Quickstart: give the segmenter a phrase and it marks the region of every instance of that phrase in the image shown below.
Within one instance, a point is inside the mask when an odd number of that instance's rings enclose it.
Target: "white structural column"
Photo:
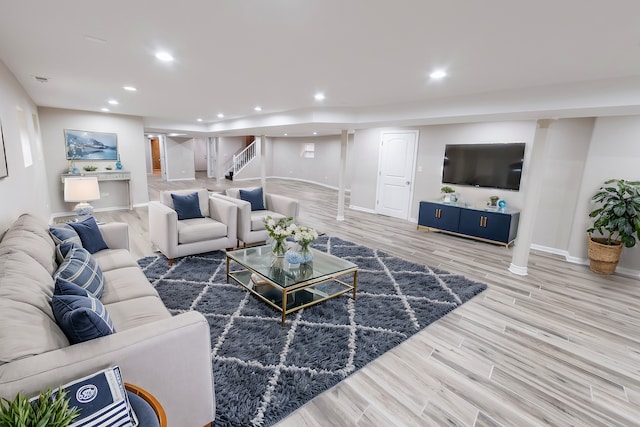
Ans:
[[[521,211],[517,239],[509,271],[518,275],[527,275],[527,269],[535,222],[536,214],[538,207],[540,198],[544,168],[544,161],[549,133],[550,120],[538,120],[532,148],[532,152],[529,159],[524,205]]]
[[[348,130],[342,130],[341,135],[340,167],[339,170],[339,187],[338,200],[337,221],[344,221],[345,188],[345,178],[346,172],[347,158],[347,154]]]
[[[261,181],[261,185],[263,189],[266,187],[266,155],[265,157],[266,151],[266,139],[265,135],[261,135],[260,138],[259,151],[260,161]]]
[[[219,137],[214,137],[214,147],[216,163],[215,170],[216,180],[219,185],[224,178],[224,174],[221,151],[221,142]]]

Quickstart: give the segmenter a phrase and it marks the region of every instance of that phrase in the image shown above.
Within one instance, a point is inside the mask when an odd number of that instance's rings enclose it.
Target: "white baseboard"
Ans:
[[[535,244],[531,244],[530,247],[531,249],[540,251],[542,252],[549,253],[562,256],[566,258],[570,256],[568,251],[559,249]]]
[[[539,251],[563,256],[567,262],[575,264],[585,265],[589,265],[589,259],[579,257],[571,256],[568,251],[564,250],[557,249],[534,244],[532,244],[529,248]],[[622,276],[640,279],[640,270],[638,270],[622,267],[617,267],[615,273]]]
[[[349,209],[368,213],[377,214],[377,213],[375,210],[362,207],[355,206],[353,205],[349,205]]]
[[[194,177],[190,178],[185,178],[169,179],[165,180],[168,182],[179,181],[193,181],[197,179]]]
[[[319,182],[316,181],[297,178],[278,176],[268,176],[264,179],[277,179],[295,181],[308,183],[317,185],[334,190],[339,191],[338,187]],[[251,181],[260,180],[260,177],[250,178],[238,178],[234,177],[233,181],[239,181],[237,182],[247,181]],[[352,191],[349,189],[345,189],[346,194]]]

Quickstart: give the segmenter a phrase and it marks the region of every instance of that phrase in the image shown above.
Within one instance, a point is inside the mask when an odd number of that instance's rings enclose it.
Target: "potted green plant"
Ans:
[[[79,410],[75,407],[69,407],[70,398],[68,398],[64,389],[54,395],[52,388],[45,392],[41,392],[38,397],[32,402],[19,392],[11,401],[4,398],[0,399],[0,427],[34,427],[38,426],[57,427],[64,427],[70,425],[79,415]]]
[[[620,179],[611,179],[604,183],[592,198],[599,206],[588,214],[594,225],[588,229],[588,252],[591,270],[600,274],[612,274],[615,270],[619,261],[623,246],[630,248],[636,245],[640,236],[640,181],[628,181]],[[596,230],[600,236],[591,236]]]
[[[443,200],[445,203],[453,201],[452,200],[452,196],[455,192],[455,190],[451,187],[447,186],[443,186],[442,188],[441,186],[441,192],[443,195]]]

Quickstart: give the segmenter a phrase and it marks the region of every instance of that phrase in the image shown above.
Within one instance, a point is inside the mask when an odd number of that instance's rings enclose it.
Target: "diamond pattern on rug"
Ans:
[[[271,426],[320,393],[328,389],[420,330],[486,289],[486,285],[442,270],[409,262],[400,258],[338,238],[323,235],[313,243],[312,247],[346,259],[359,266],[356,301],[352,300],[348,293],[289,315],[285,326],[281,327],[281,314],[236,284],[226,284],[225,253],[220,251],[176,259],[170,268],[166,258],[155,256],[137,261],[173,315],[196,309],[206,317],[210,327],[216,399],[216,426]]]

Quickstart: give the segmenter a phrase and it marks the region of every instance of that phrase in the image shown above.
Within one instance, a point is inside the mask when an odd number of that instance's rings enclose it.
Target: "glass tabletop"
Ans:
[[[356,270],[358,265],[310,247],[313,257],[312,262],[301,264],[290,264],[283,258],[277,258],[273,256],[270,245],[266,245],[236,250],[227,252],[227,257],[241,265],[260,274],[280,286],[284,288],[308,281],[320,280],[350,270]]]

